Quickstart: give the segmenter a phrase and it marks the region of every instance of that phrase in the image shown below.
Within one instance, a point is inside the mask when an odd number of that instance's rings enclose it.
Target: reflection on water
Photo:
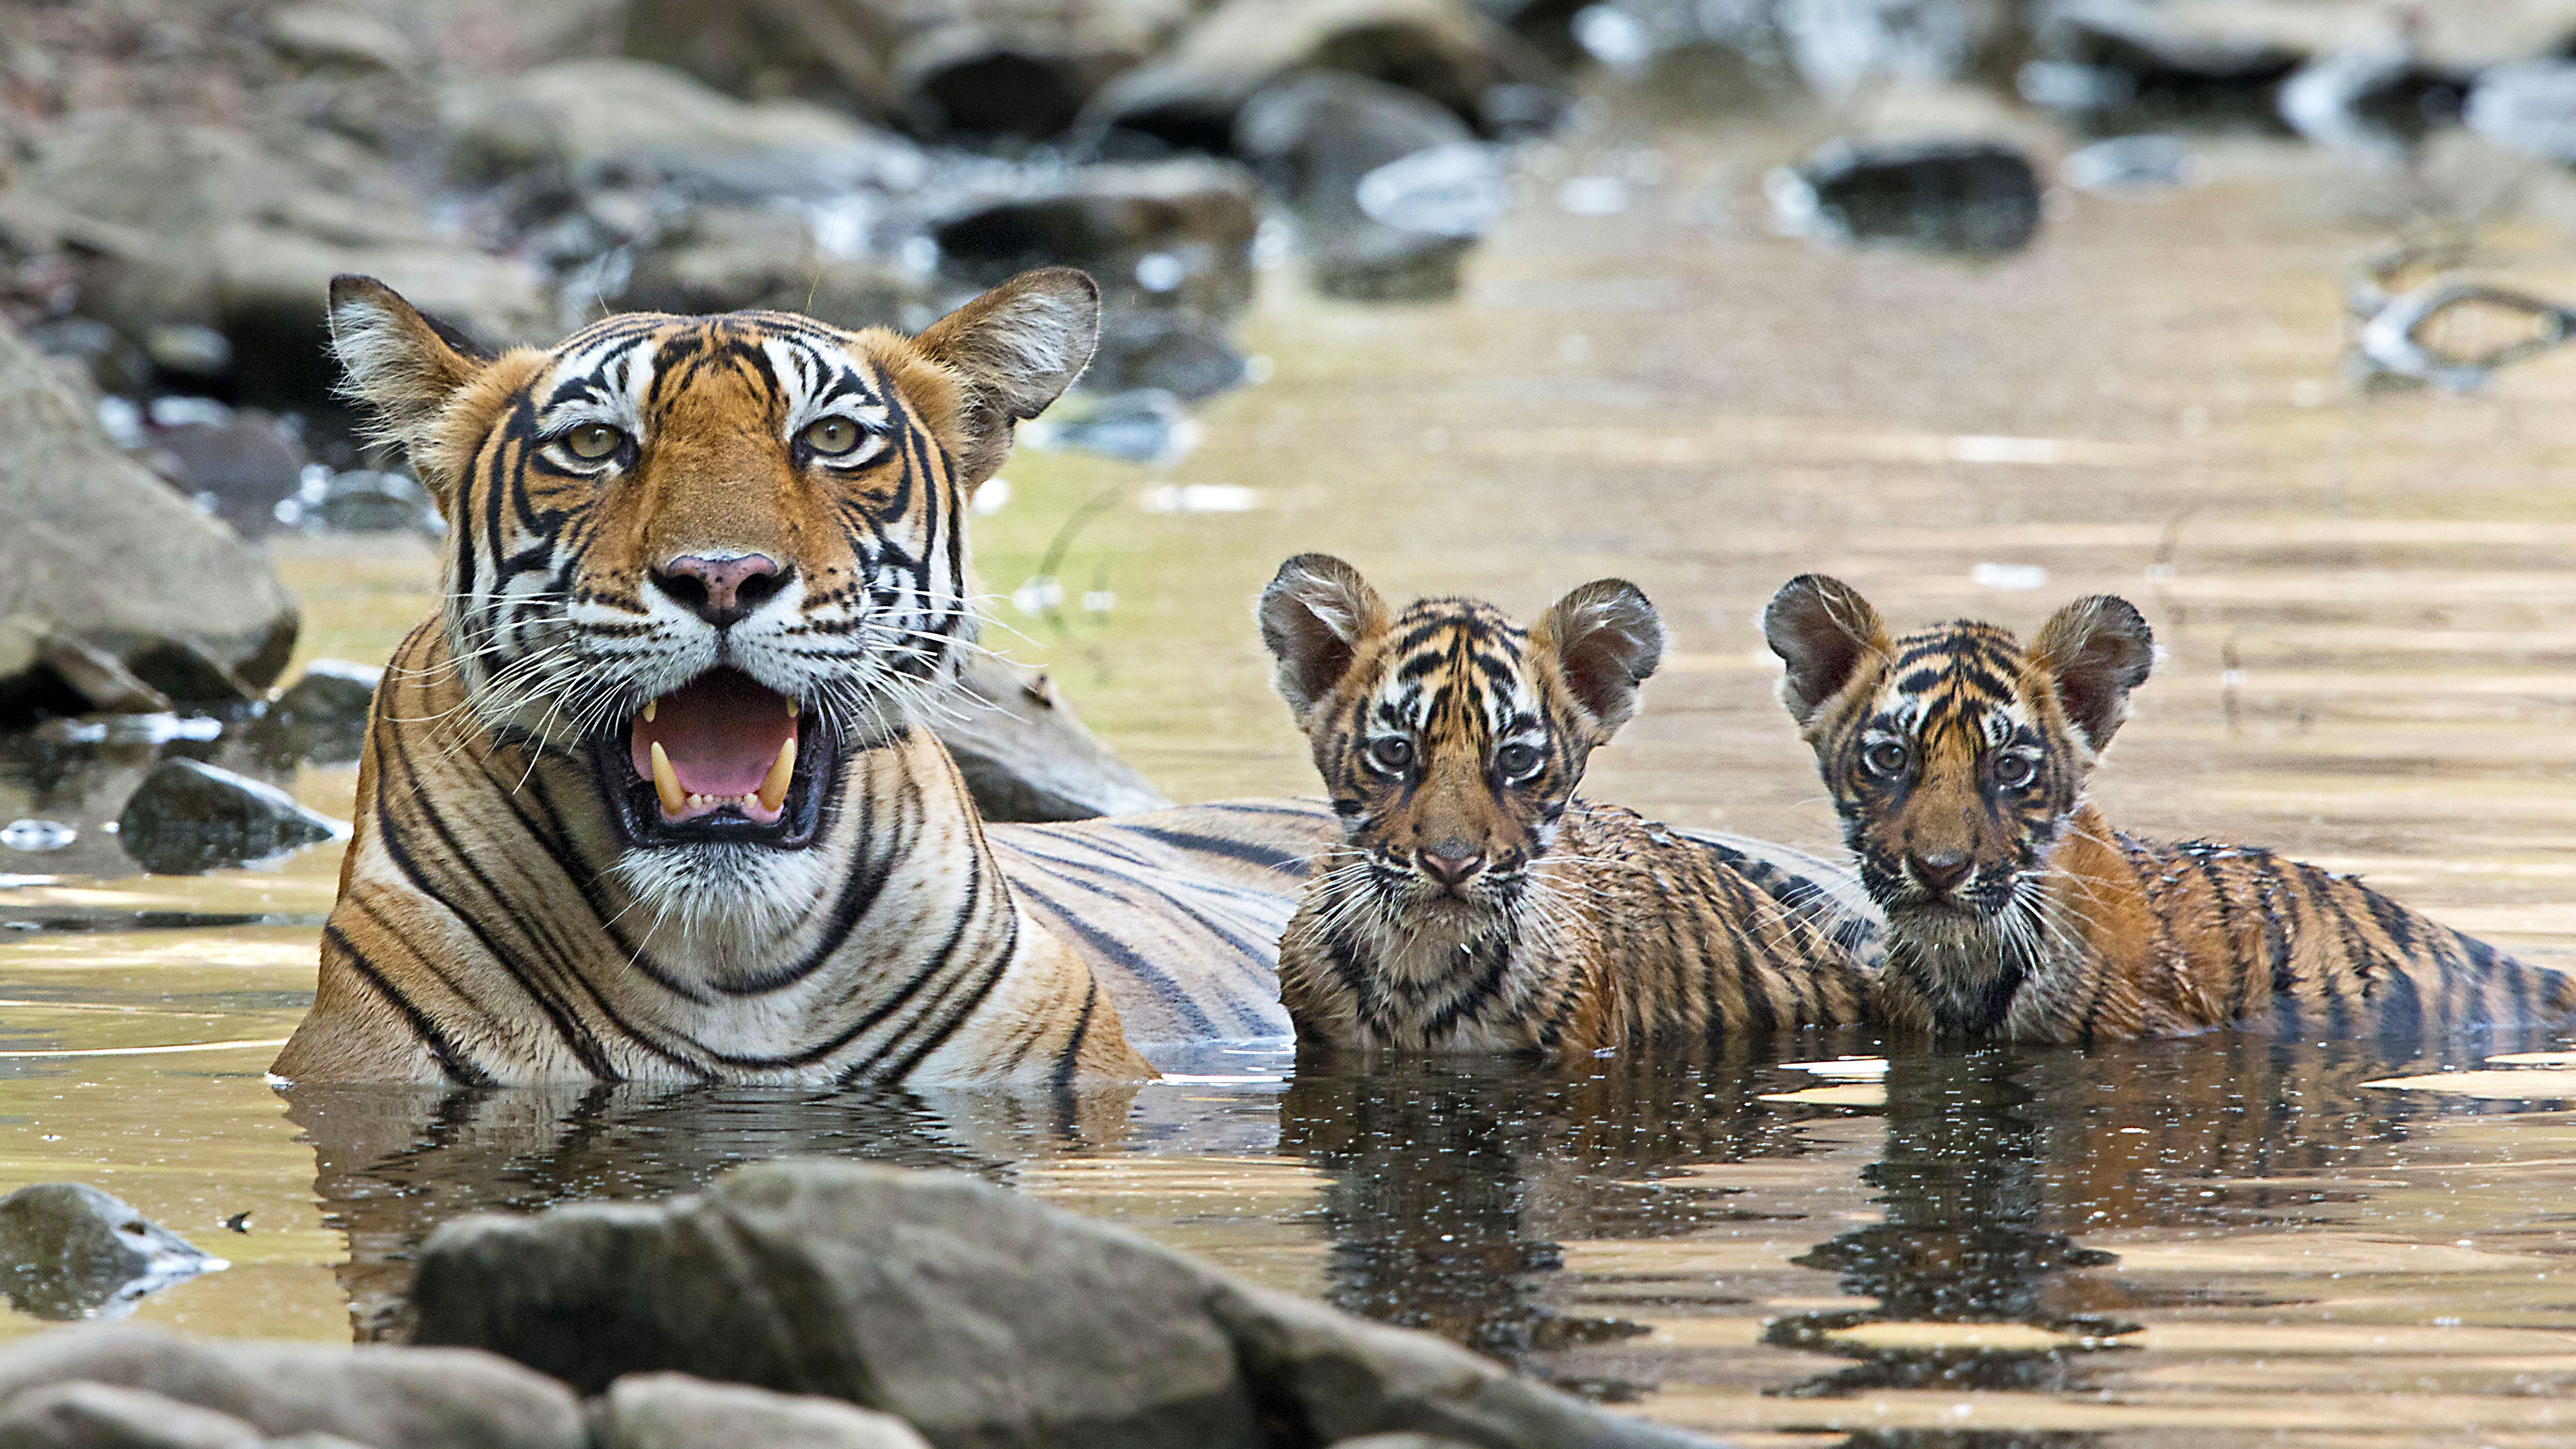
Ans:
[[[2152,1371],[2156,1335],[2237,1322],[2244,1351],[2315,1355],[2298,1324],[2371,1315],[2428,1214],[2381,1211],[2382,1197],[2458,1160],[2444,1141],[2513,1109],[2364,1089],[2390,1071],[2456,1068],[2539,1040],[2495,1040],[2420,1056],[2371,1046],[2233,1035],[2092,1049],[1901,1050],[1891,1058],[1883,1106],[1833,1109],[1778,1099],[1801,1078],[1769,1053],[1679,1065],[1603,1062],[1576,1076],[1494,1061],[1411,1062],[1370,1077],[1300,1071],[1284,1089],[1165,1086],[1074,1096],[702,1089],[437,1092],[298,1088],[280,1094],[312,1153],[314,1199],[348,1256],[332,1269],[359,1338],[399,1337],[410,1258],[435,1224],[463,1212],[684,1192],[733,1163],[807,1152],[978,1172],[1227,1259],[1243,1213],[1305,1236],[1322,1255],[1308,1289],[1350,1311],[1443,1334],[1577,1391],[1705,1422],[1857,1427],[1802,1403],[2037,1393],[2126,1404],[2139,1424],[2165,1423]],[[1853,1445],[2092,1443],[2089,1430],[1964,1430],[1873,1427]],[[2356,1281],[2267,1273],[2260,1250],[2239,1260],[2224,1245],[2236,1235],[2269,1245],[2311,1238]],[[2422,1306],[2471,1317],[2493,1309],[2474,1278],[2416,1282]],[[2542,1309],[2548,1339],[2576,1343],[2576,1302]],[[2201,1241],[2214,1245],[2197,1272],[2172,1272],[2158,1261]],[[1846,1033],[1786,1049],[1864,1051],[1880,1045]]]

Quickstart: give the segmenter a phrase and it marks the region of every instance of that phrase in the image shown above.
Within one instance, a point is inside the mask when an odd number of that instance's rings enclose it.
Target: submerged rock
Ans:
[[[276,530],[276,505],[296,494],[310,461],[295,431],[274,415],[251,409],[234,410],[215,407],[173,415],[167,423],[156,418],[144,431],[143,443],[155,465],[180,493],[245,537],[256,538]]]
[[[2283,126],[2276,102],[2281,84],[2308,59],[2305,53],[2261,32],[2229,25],[2225,7],[2164,6],[2139,0],[2058,0],[2042,9],[2032,35],[2036,57],[2020,71],[2020,88],[2025,100],[2095,127],[2122,129],[2147,127],[2248,128],[2277,132]]]
[[[656,1205],[582,1204],[523,1219],[471,1217],[443,1224],[422,1251],[415,1291],[418,1343],[485,1346],[595,1392],[628,1373],[665,1368],[792,1393],[824,1394],[899,1414],[935,1443],[1061,1449],[1215,1449],[1319,1446],[1370,1433],[1415,1430],[1494,1449],[1695,1445],[1697,1437],[1612,1415],[1524,1380],[1440,1339],[1356,1320],[1333,1309],[1234,1282],[1127,1231],[1068,1216],[969,1177],[822,1160],[785,1160],[734,1171],[703,1194]]]
[[[298,762],[341,763],[357,760],[362,751],[374,692],[382,670],[336,660],[317,660],[308,665],[304,674],[273,701],[247,732],[248,743],[263,758],[283,766]]]
[[[1765,186],[1784,225],[1794,232],[1854,243],[1888,243],[1944,252],[1988,255],[2018,250],[2030,242],[2041,218],[2038,179],[2029,161],[2016,150],[1990,142],[1938,142],[1866,147],[1840,141],[1825,147],[1800,168],[1773,171]]]
[[[2314,61],[2290,76],[2278,92],[2281,115],[2305,138],[2360,160],[2386,166],[2403,162],[2433,131],[2460,123],[2470,78],[2424,63],[2399,46],[2331,55]]]
[[[153,1291],[228,1265],[150,1221],[120,1199],[80,1183],[49,1183],[26,1186],[0,1199],[0,1292],[18,1312],[53,1320],[120,1316]]]
[[[0,619],[0,728],[23,726],[45,716],[97,713],[152,714],[168,710],[171,702],[114,658],[43,618],[32,615],[13,615]]]
[[[146,871],[158,874],[193,874],[271,857],[304,846],[343,837],[347,827],[302,806],[279,788],[182,756],[162,758],[126,804],[118,819],[118,839],[124,850]]]
[[[1319,291],[1340,297],[1417,299],[1446,297],[1457,290],[1459,264],[1480,227],[1467,228],[1462,217],[1424,215],[1442,208],[1407,205],[1406,171],[1434,171],[1467,152],[1473,133],[1455,114],[1411,91],[1358,76],[1318,72],[1283,81],[1247,100],[1236,119],[1234,146],[1280,190],[1296,219],[1296,237]]]
[[[836,1400],[705,1381],[676,1372],[624,1376],[609,1387],[598,1410],[597,1449],[710,1449],[738,1445],[772,1449],[930,1449],[926,1441],[902,1420]]]
[[[0,325],[0,573],[18,610],[120,662],[132,673],[153,683],[144,656],[178,647],[197,653],[244,682],[263,686],[283,668],[294,641],[298,617],[291,598],[256,553],[122,453],[58,384],[48,360]]]
[[[491,1355],[461,1351],[358,1348],[302,1343],[190,1340],[154,1330],[120,1327],[60,1331],[0,1348],[0,1425],[24,1405],[47,1406],[55,1386],[81,1382],[124,1390],[109,1412],[148,1405],[150,1395],[246,1423],[265,1437],[327,1435],[372,1449],[585,1449],[590,1441],[579,1404],[566,1388]],[[90,1440],[104,1446],[156,1445],[160,1440]]]

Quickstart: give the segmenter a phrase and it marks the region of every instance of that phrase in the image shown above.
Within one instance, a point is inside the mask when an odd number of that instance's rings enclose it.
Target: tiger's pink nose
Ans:
[[[1445,885],[1454,888],[1462,884],[1476,873],[1485,863],[1481,853],[1453,854],[1426,850],[1418,853],[1417,860],[1423,869]]]
[[[677,557],[652,572],[652,581],[664,594],[717,628],[729,627],[771,600],[789,581],[793,570],[759,552],[728,555],[694,554]]]

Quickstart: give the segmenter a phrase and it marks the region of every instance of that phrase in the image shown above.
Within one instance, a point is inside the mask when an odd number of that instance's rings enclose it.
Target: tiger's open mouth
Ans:
[[[839,751],[832,730],[813,728],[792,701],[737,670],[719,667],[650,702],[622,727],[604,732],[594,743],[595,762],[617,823],[630,848],[724,841],[792,849],[811,845],[819,833],[823,799],[839,771]]]

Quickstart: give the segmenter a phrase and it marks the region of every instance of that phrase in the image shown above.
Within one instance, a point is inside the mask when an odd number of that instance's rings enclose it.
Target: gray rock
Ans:
[[[45,1183],[21,1188],[0,1200],[0,1291],[18,1311],[50,1320],[119,1316],[153,1291],[228,1265],[148,1220],[122,1200],[80,1183]]]
[[[1311,1446],[1371,1433],[1419,1430],[1491,1449],[1688,1445],[1706,1441],[1615,1416],[1521,1379],[1482,1358],[1428,1336],[1362,1322],[1319,1305],[1240,1285],[1129,1232],[1064,1215],[974,1178],[835,1161],[786,1159],[725,1174],[706,1193],[657,1205],[583,1204],[524,1219],[473,1217],[444,1223],[423,1249],[414,1288],[418,1343],[486,1346],[594,1392],[627,1373],[660,1369],[842,1399],[897,1414],[945,1449]]]
[[[709,1383],[680,1373],[629,1375],[610,1386],[598,1416],[597,1449],[723,1449],[740,1444],[768,1449],[929,1449],[920,1435],[899,1419],[826,1398],[785,1395],[738,1385]]]
[[[258,1449],[264,1439],[257,1428],[239,1419],[140,1390],[85,1381],[50,1384],[23,1392],[0,1404],[0,1443],[15,1449]]]
[[[1415,156],[1452,150],[1469,142],[1472,132],[1455,114],[1410,91],[1359,76],[1319,72],[1288,79],[1251,97],[1236,117],[1235,147],[1281,190],[1296,218],[1298,242],[1318,289],[1330,295],[1367,298],[1439,298],[1455,293],[1461,261],[1473,234],[1397,226],[1372,216],[1359,198],[1363,182]]]
[[[1997,143],[1971,141],[1862,146],[1845,141],[1828,144],[1800,168],[1777,170],[1766,181],[1766,188],[1786,229],[1840,242],[1896,244],[1925,250],[1979,255],[2014,251],[2030,243],[2040,220],[2039,186],[2034,168],[2019,151]]]
[[[1457,0],[1227,0],[1184,32],[1160,59],[1117,76],[1093,100],[1082,123],[1089,130],[1138,132],[1167,144],[1222,152],[1235,134],[1237,112],[1256,92],[1282,77],[1311,68],[1340,71],[1401,86],[1462,117],[1477,116],[1483,95],[1497,84],[1549,79],[1547,65],[1501,27]]]
[[[1171,803],[1086,728],[1046,676],[987,653],[968,653],[957,686],[957,718],[940,722],[938,736],[956,761],[985,819],[1002,821],[1064,821],[1158,809]]]
[[[254,749],[265,759],[280,765],[304,761],[339,763],[359,758],[380,669],[333,660],[317,660],[308,665],[304,674],[275,699],[246,734]]]
[[[191,874],[271,857],[293,849],[345,836],[346,826],[303,807],[277,787],[192,759],[173,755],[158,762],[120,812],[117,837],[124,851],[148,873]]]
[[[138,657],[162,645],[185,644],[255,685],[274,679],[291,651],[298,621],[292,600],[259,557],[221,524],[204,517],[153,475],[124,456],[59,386],[48,362],[0,325],[0,614],[26,614],[52,621],[67,633],[132,666]]]
[[[2470,82],[2467,77],[2423,62],[2402,47],[2389,46],[2322,56],[2291,75],[2280,87],[2278,102],[2282,116],[2304,137],[2360,161],[2384,166],[2402,163],[2433,131],[2459,123]]]
[[[1472,1449],[1462,1441],[1413,1432],[1398,1432],[1369,1435],[1341,1441],[1331,1449]]]
[[[1874,80],[1904,84],[1938,84],[1970,77],[1994,52],[2017,38],[2015,7],[2009,0],[1781,0],[1774,12],[1797,70],[1810,87],[1828,98],[1844,99]]]
[[[721,94],[668,67],[633,59],[597,58],[559,62],[502,80],[459,87],[446,100],[460,168],[474,179],[493,180],[543,168],[558,171],[577,191],[664,184],[701,198],[823,197],[861,188],[908,190],[926,178],[926,162],[909,143],[817,106],[793,101],[746,103]]]
[[[147,427],[144,440],[171,485],[243,536],[256,538],[276,530],[276,505],[296,493],[310,459],[296,433],[271,414],[244,408],[207,418]]]
[[[566,1388],[500,1359],[480,1353],[237,1341],[199,1341],[134,1327],[64,1330],[0,1347],[0,1405],[11,1405],[47,1386],[82,1380],[141,1391],[243,1421],[269,1436],[328,1436],[376,1449],[585,1449],[588,1436],[580,1405]]]
[[[22,726],[44,716],[96,713],[151,714],[170,709],[170,700],[139,679],[118,660],[38,615],[14,615],[0,619],[0,727]]]
[[[113,111],[85,111],[48,132],[20,180],[13,201],[87,259],[80,285],[80,309],[138,340],[169,326],[205,326],[222,333],[231,350],[235,393],[247,400],[310,406],[322,400],[331,384],[322,309],[330,276],[347,271],[377,276],[486,346],[529,340],[550,327],[552,309],[529,262],[488,254],[442,231],[423,210],[417,187],[397,177],[383,157],[333,133],[313,128],[265,142],[237,129]]]
[[[2056,0],[2040,10],[2032,41],[2036,58],[2022,69],[2019,88],[2029,101],[2089,124],[2129,129],[2166,125],[2281,130],[2276,101],[2281,84],[2309,58],[2304,52],[2263,34],[2235,30],[2225,23],[2222,7],[2165,6],[2134,0]]]
[[[804,208],[778,205],[731,205],[694,208],[640,251],[615,302],[620,309],[696,314],[762,308],[796,311],[842,327],[904,326],[910,309],[929,310],[931,292],[921,277],[876,257],[838,255],[819,246],[812,216]]]
[[[311,64],[401,71],[417,63],[417,50],[410,37],[377,17],[331,4],[298,3],[271,12],[264,23],[270,43],[287,54]]]

